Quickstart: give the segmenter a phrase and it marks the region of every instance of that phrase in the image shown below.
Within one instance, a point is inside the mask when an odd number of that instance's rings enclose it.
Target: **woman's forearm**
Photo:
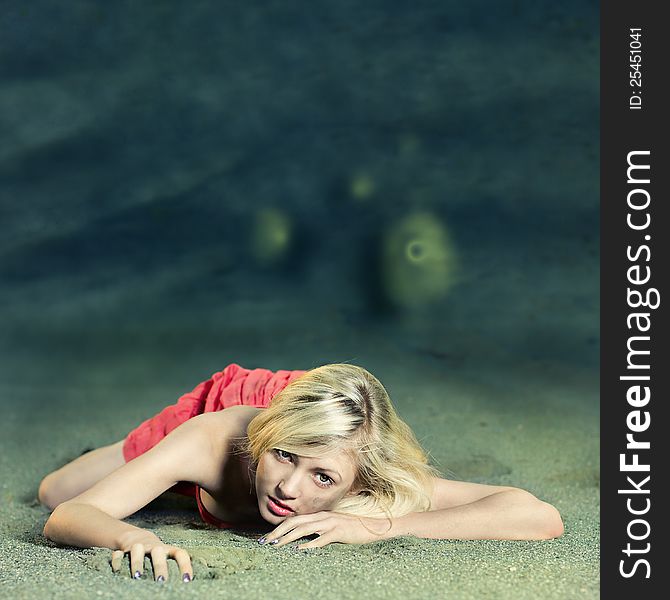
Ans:
[[[410,535],[423,538],[442,539],[496,539],[525,540],[548,539],[560,536],[563,532],[563,524],[559,513],[553,506],[539,500],[529,493],[522,490],[506,490],[483,498],[472,503],[445,509],[423,512],[411,513],[393,520],[393,525],[386,536],[391,537]]]
[[[89,504],[65,502],[59,505],[53,512],[47,521],[44,528],[44,535],[51,540],[59,544],[81,547],[105,547],[113,549],[125,549],[127,539],[147,536],[159,540],[154,534],[119,520]]]

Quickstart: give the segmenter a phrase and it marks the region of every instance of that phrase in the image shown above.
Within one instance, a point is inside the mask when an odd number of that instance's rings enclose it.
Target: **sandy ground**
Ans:
[[[598,5],[593,3],[437,2],[402,7],[344,1],[307,12],[301,3],[272,2],[243,7],[212,2],[118,3],[117,11],[91,3],[16,3],[0,21],[2,56],[0,96],[0,319],[0,598],[182,597],[429,599],[587,599],[599,596],[598,185]],[[163,585],[111,573],[108,550],[57,548],[41,535],[49,512],[35,501],[40,478],[88,448],[111,443],[228,363],[273,369],[302,369],[342,360],[365,366],[386,385],[398,409],[443,471],[454,478],[523,487],[558,507],[566,524],[563,538],[542,542],[458,541],[404,538],[363,546],[333,545],[309,552],[263,547],[243,533],[204,527],[191,500],[161,498],[129,520],[193,551],[197,579],[187,586],[174,579]],[[461,266],[455,286],[432,313],[378,316],[382,266],[391,267],[393,281],[407,277],[407,259],[379,262],[383,240],[417,210],[429,210],[452,234]],[[264,208],[278,209],[289,224],[289,255],[279,244],[277,268],[258,259],[271,231],[257,225]],[[404,291],[422,288],[409,272]],[[423,235],[429,257],[435,236]]]
[[[326,360],[348,360],[367,367],[385,383],[401,414],[411,424],[439,467],[456,478],[524,487],[558,507],[565,521],[565,535],[558,540],[536,542],[427,540],[408,537],[361,546],[334,545],[310,551],[259,547],[251,533],[213,530],[202,523],[190,499],[167,494],[128,520],[151,529],[168,542],[189,548],[194,557],[196,578],[187,588],[174,577],[159,592],[167,597],[202,594],[244,599],[261,597],[324,598],[597,598],[599,593],[598,518],[599,493],[597,375],[593,368],[577,368],[546,360],[497,360],[497,365],[460,357],[457,366],[441,355],[409,350],[401,338],[387,336],[382,326],[365,330],[340,329],[339,343],[322,348]],[[119,440],[136,423],[209,375],[215,360],[276,368],[304,368],[312,365],[297,339],[287,339],[280,363],[275,354],[256,353],[240,340],[241,353],[205,348],[181,362],[171,350],[147,352],[139,345],[103,364],[90,360],[77,381],[55,371],[34,369],[31,380],[19,382],[20,375],[6,373],[0,392],[5,410],[0,429],[3,446],[0,465],[2,488],[0,543],[0,579],[3,597],[126,598],[154,597],[159,591],[152,579],[138,581],[110,572],[108,550],[58,548],[41,535],[48,512],[35,499],[39,478],[86,448]]]

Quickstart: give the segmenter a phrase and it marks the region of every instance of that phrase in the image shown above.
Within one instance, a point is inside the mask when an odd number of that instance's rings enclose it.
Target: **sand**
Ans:
[[[284,1],[243,5],[215,2],[55,3],[37,1],[8,4],[0,23],[2,59],[0,101],[0,312],[0,597],[14,600],[173,597],[375,599],[587,599],[599,597],[599,308],[598,3],[449,2],[394,4],[339,1],[313,11]],[[334,545],[311,551],[264,547],[242,532],[214,530],[202,524],[192,500],[161,498],[127,520],[193,552],[196,580],[185,585],[173,577],[161,587],[147,577],[137,582],[108,568],[110,550],[59,548],[41,536],[49,512],[35,501],[40,479],[87,449],[121,440],[132,428],[232,361],[250,368],[301,369],[341,360],[365,366],[386,385],[398,409],[445,474],[460,479],[522,487],[559,508],[566,526],[561,539],[539,542],[425,540],[407,537],[361,546]],[[398,300],[422,300],[432,297],[431,308],[388,310]]]
[[[36,374],[31,385],[4,385],[1,392],[7,407],[1,426],[3,449],[0,466],[2,489],[0,544],[0,579],[3,597],[127,598],[205,594],[242,599],[262,597],[321,598],[585,598],[598,598],[598,452],[597,381],[593,369],[566,368],[546,361],[520,361],[497,369],[462,362],[457,370],[446,369],[440,361],[400,349],[372,327],[358,341],[357,362],[366,365],[384,381],[399,408],[439,467],[455,478],[524,487],[558,507],[565,521],[565,534],[557,540],[532,542],[431,540],[406,537],[359,546],[335,544],[319,549],[298,551],[293,544],[280,548],[259,546],[255,540],[263,532],[219,531],[201,522],[192,500],[168,493],[127,520],[156,532],[165,541],[187,548],[194,558],[195,580],[183,585],[171,564],[171,578],[158,589],[148,560],[142,581],[131,580],[127,560],[119,575],[111,573],[109,549],[58,548],[40,533],[49,512],[34,499],[40,477],[86,448],[120,439],[138,417],[160,407],[162,399],[179,392],[179,381],[191,367],[167,369],[171,355],[126,356],[116,365],[109,365],[102,383],[92,367],[76,386],[52,376]],[[145,371],[164,374],[152,382],[138,383],[138,375],[123,367],[133,360],[148,362]],[[307,362],[296,355],[283,364],[301,367]],[[250,364],[243,355],[238,362]]]

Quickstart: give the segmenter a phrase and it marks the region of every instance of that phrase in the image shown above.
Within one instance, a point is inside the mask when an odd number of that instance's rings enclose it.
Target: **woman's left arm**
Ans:
[[[326,511],[289,517],[268,534],[259,539],[260,544],[268,543],[279,547],[310,535],[317,534],[318,538],[299,545],[300,549],[321,547],[334,542],[360,544],[406,535],[432,539],[483,539],[538,540],[555,538],[563,534],[563,525],[559,512],[551,505],[541,501],[527,491],[516,488],[435,479],[431,502],[432,510],[412,513],[393,519],[389,528],[389,519],[362,517]]]
[[[559,537],[563,532],[563,524],[559,512],[551,505],[538,499],[529,492],[517,488],[492,486],[439,479],[435,481],[435,491],[432,498],[432,511],[412,513],[395,519],[385,537],[408,535],[425,538],[442,539],[476,539],[539,540]]]

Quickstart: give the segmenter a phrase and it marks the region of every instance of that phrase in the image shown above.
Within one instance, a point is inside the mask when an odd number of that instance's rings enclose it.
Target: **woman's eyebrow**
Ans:
[[[331,473],[338,477],[340,480],[342,477],[338,470],[322,467],[313,467],[312,470],[314,471]],[[300,459],[300,455],[293,455],[295,459]]]
[[[341,478],[341,477],[340,473],[336,470],[322,467],[315,467],[314,470],[316,471],[329,473],[333,474],[339,478]]]

